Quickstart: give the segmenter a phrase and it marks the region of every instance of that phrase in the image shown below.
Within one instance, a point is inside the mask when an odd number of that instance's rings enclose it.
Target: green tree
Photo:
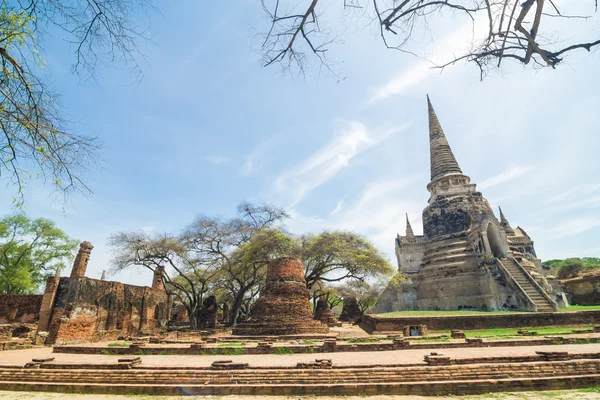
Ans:
[[[97,157],[99,145],[95,138],[76,133],[73,125],[66,116],[57,96],[53,91],[47,81],[49,67],[43,58],[43,40],[55,36],[73,45],[73,72],[93,76],[97,66],[106,61],[112,66],[123,60],[125,65],[135,73],[140,71],[137,43],[142,36],[136,30],[133,16],[148,6],[149,2],[145,0],[56,0],[48,1],[28,0],[0,1],[0,175],[16,188],[15,204],[20,205],[24,200],[24,189],[31,178],[39,178],[45,183],[49,183],[66,197],[74,191],[90,192],[83,180],[83,175]]]
[[[369,278],[376,278],[389,275],[394,272],[394,268],[383,254],[371,243],[366,239],[354,233],[348,232],[323,232],[319,234],[302,235],[297,241],[297,245],[294,254],[303,261],[305,268],[305,277],[307,286],[310,290],[317,282],[337,282],[347,280],[353,280],[364,281]]]
[[[277,225],[287,217],[285,211],[274,206],[262,204],[256,205],[249,203],[243,203],[238,206],[238,213],[237,217],[229,219],[201,216],[196,219],[191,225],[187,227],[183,235],[183,241],[196,258],[212,265],[218,265],[220,270],[220,285],[227,290],[232,300],[229,325],[235,325],[242,309],[247,312],[253,300],[259,292],[261,287],[264,283],[267,263],[272,259],[284,255],[291,250],[291,239],[287,234],[277,228]]]
[[[543,262],[543,265],[550,267],[553,273],[560,279],[567,279],[574,278],[582,272],[600,269],[600,259],[593,257],[585,257],[581,258],[569,258],[562,260],[558,259],[550,260]]]
[[[162,273],[165,290],[179,299],[186,308],[190,317],[190,325],[192,329],[198,329],[202,307],[205,299],[215,288],[215,283],[219,274],[218,265],[207,262],[193,256],[181,238],[165,234],[150,235],[144,232],[118,232],[109,238],[108,244],[116,250],[112,262],[112,271],[115,272],[139,266],[154,272],[160,269]]]
[[[50,220],[42,218],[31,220],[21,213],[5,217],[0,220],[0,294],[27,294],[36,292],[47,275],[59,268],[63,268],[73,257],[78,244],[78,240],[72,240]]]

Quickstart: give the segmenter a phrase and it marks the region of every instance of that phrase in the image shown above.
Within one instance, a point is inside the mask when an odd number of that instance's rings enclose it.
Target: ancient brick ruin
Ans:
[[[317,302],[315,314],[315,319],[320,321],[324,324],[330,327],[334,327],[340,324],[337,320],[334,314],[330,308],[328,302],[320,298]]]
[[[405,310],[516,310],[546,312],[556,311],[557,305],[565,306],[565,298],[559,288],[543,269],[533,247],[533,242],[521,227],[513,229],[502,212],[498,221],[488,202],[459,166],[428,97],[431,181],[427,186],[430,196],[427,207],[423,211],[423,236],[415,235],[407,217],[406,236],[397,236],[395,243],[399,269],[406,279],[398,285],[396,281],[383,292],[374,308],[375,313]]]
[[[313,319],[309,299],[309,293],[305,283],[304,274],[304,266],[300,260],[288,256],[271,261],[267,268],[266,284],[258,299],[252,307],[250,318],[233,329],[233,335],[282,335],[323,333],[328,332],[328,327],[319,321]]]
[[[60,270],[54,276],[47,279],[44,295],[20,296],[0,296],[0,322],[5,323],[36,323],[38,333],[47,332],[46,343],[50,344],[62,342],[84,342],[115,339],[119,336],[155,332],[166,328],[171,300],[164,290],[160,269],[155,274],[152,287],[135,286],[116,282],[87,278],[85,274],[93,246],[88,242],[83,242],[75,259],[70,277],[60,277]]]

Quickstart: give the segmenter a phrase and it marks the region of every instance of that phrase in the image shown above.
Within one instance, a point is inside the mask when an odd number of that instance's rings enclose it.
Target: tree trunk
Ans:
[[[243,302],[243,296],[245,295],[246,289],[242,290],[241,290],[235,295],[231,309],[230,320],[228,325],[232,327],[236,325],[238,316],[239,313]]]

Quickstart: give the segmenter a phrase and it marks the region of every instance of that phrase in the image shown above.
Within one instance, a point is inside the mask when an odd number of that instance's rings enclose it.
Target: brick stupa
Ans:
[[[267,273],[266,284],[260,296],[251,309],[250,318],[233,329],[233,335],[286,335],[305,334],[328,333],[328,327],[319,321],[313,319],[309,299],[309,293],[305,283],[304,274],[304,266],[300,260],[289,257],[274,259],[267,265]]]

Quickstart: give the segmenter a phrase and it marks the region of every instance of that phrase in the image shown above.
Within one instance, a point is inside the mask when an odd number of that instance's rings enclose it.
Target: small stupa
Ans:
[[[283,257],[271,261],[267,267],[266,285],[251,310],[250,318],[233,329],[233,335],[287,335],[304,334],[327,333],[329,329],[325,324],[313,319],[309,299],[309,292],[305,284],[304,267],[301,261],[295,258]]]

